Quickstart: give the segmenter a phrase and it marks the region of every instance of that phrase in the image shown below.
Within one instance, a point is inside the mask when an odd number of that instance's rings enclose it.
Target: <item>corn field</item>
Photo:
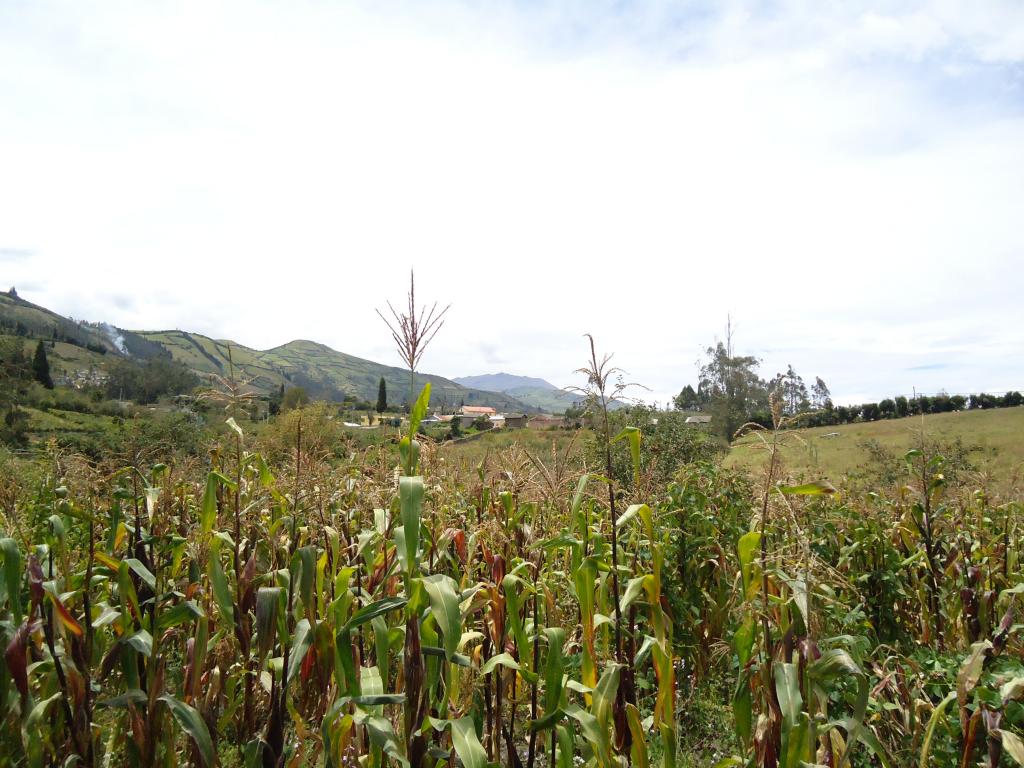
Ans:
[[[418,397],[400,441],[338,460],[307,444],[299,417],[289,458],[269,463],[233,419],[204,464],[170,456],[104,466],[52,451],[23,476],[5,476],[0,523],[0,639],[5,650],[0,672],[0,766],[412,766],[743,766],[1024,766],[1024,671],[1018,606],[1021,593],[1021,503],[988,494],[983,484],[946,484],[941,455],[910,451],[900,486],[847,494],[811,477],[788,483],[768,431],[764,477],[748,479],[709,462],[684,467],[668,487],[651,488],[641,475],[643,426],[616,435],[594,430],[603,451],[630,455],[635,476],[620,484],[604,469],[510,450],[468,471],[416,436],[429,402],[429,384]],[[708,700],[719,708],[711,728],[694,714]]]

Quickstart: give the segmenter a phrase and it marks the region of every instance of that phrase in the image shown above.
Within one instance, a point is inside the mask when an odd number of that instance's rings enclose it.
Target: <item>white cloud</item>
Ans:
[[[0,4],[0,247],[31,251],[31,257],[3,264],[13,283],[44,283],[35,299],[62,311],[131,327],[183,327],[265,348],[302,336],[356,354],[397,363],[373,308],[403,295],[408,267],[416,266],[420,293],[455,305],[424,366],[449,376],[481,373],[494,366],[567,384],[583,360],[587,331],[662,402],[695,376],[694,363],[731,311],[739,322],[738,346],[763,356],[767,376],[791,362],[805,376],[823,375],[840,399],[918,389],[1019,387],[1023,242],[1017,209],[1024,192],[1024,43],[1020,4],[894,4],[881,8],[789,2],[767,8],[747,3],[680,8],[674,3],[461,4],[455,1],[426,4],[174,4]],[[955,355],[956,369],[906,370]]]

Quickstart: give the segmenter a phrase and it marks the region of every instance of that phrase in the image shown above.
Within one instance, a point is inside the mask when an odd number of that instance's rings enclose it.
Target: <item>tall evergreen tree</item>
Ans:
[[[387,409],[387,400],[386,383],[384,377],[381,377],[379,383],[376,410],[379,413],[384,413]]]
[[[40,340],[37,345],[33,361],[33,371],[35,380],[48,389],[54,389],[54,384],[50,372],[48,360],[42,340]]]
[[[681,410],[699,410],[701,405],[700,399],[691,384],[687,384],[677,396],[673,399],[673,403],[676,409]]]

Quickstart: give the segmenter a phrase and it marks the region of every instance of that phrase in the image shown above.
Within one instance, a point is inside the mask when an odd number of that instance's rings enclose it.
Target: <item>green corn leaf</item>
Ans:
[[[130,569],[152,590],[156,591],[156,581],[155,577],[142,562],[134,558],[126,558],[123,562],[127,564]]]
[[[403,597],[387,597],[369,604],[355,612],[344,626],[348,630],[354,629],[370,621],[391,611],[404,608],[408,602],[408,599]]]
[[[207,725],[196,709],[169,695],[164,695],[158,699],[166,704],[179,724],[188,734],[196,745],[204,766],[210,768],[216,764],[216,755]]]
[[[219,556],[219,539],[214,538],[209,552],[208,563],[208,573],[215,601],[218,606],[222,623],[226,626],[233,627],[234,621],[234,606],[230,589]]]
[[[827,481],[822,480],[795,486],[786,486],[782,485],[776,486],[781,493],[789,495],[820,495],[836,493],[836,489]]]
[[[640,466],[641,430],[636,427],[626,427],[613,439],[613,443],[623,439],[627,440],[629,444],[633,468],[634,484],[639,485]]]
[[[129,566],[123,561],[119,564],[118,571],[118,592],[122,601],[122,606],[126,612],[130,608],[137,619],[141,620],[141,612],[136,591],[130,577]]]
[[[565,673],[565,663],[563,655],[563,650],[566,634],[564,629],[555,627],[544,628],[544,635],[547,641],[547,652],[545,672],[545,690],[544,707],[546,713],[553,713],[558,707],[561,699],[562,683]]]
[[[423,478],[403,476],[399,481],[400,510],[404,543],[404,547],[398,548],[403,555],[403,566],[408,576],[415,574],[419,567],[418,556],[420,533],[420,524],[422,512],[422,501],[424,490]]]
[[[4,579],[7,595],[16,624],[20,624],[22,620],[21,593],[22,563],[22,557],[16,541],[11,538],[2,538],[0,542],[0,551],[3,555],[4,561]]]
[[[160,632],[176,626],[199,619],[205,618],[205,615],[201,608],[193,601],[184,601],[159,614],[157,623],[157,627]]]
[[[217,512],[217,492],[219,485],[231,482],[219,472],[212,471],[208,473],[200,509],[200,528],[203,535],[208,535],[213,529],[216,522]]]
[[[625,613],[634,602],[643,594],[648,580],[653,580],[653,576],[648,574],[636,577],[630,579],[626,589],[620,600],[620,614]]]
[[[144,629],[140,629],[135,632],[124,639],[125,643],[143,655],[149,658],[152,654],[153,639],[151,634]]]
[[[557,751],[556,768],[574,768],[575,740],[574,730],[570,722],[557,727]]]
[[[359,685],[352,648],[352,640],[350,632],[346,629],[342,629],[335,637],[335,678],[339,686],[350,696],[359,696]]]
[[[795,727],[802,709],[803,699],[800,688],[799,673],[798,666],[791,663],[777,662],[773,665],[776,693],[783,718],[783,729],[791,729]]]
[[[458,653],[453,654],[449,657],[445,649],[431,645],[424,645],[420,647],[424,656],[429,656],[447,660],[458,666],[467,668],[471,666],[471,661],[469,657]]]
[[[589,742],[597,758],[597,766],[611,766],[610,757],[612,753],[610,734],[611,729],[601,724],[597,717],[576,705],[570,705],[567,709],[567,714],[579,724],[583,737]]]
[[[586,488],[590,479],[590,474],[584,474],[579,479],[576,490],[573,497],[570,512],[570,517],[574,518],[581,508],[585,495]]]
[[[620,528],[639,515],[643,517],[642,513],[646,510],[649,515],[649,507],[645,504],[634,504],[629,506],[625,512],[621,515],[616,522],[616,527]]]
[[[296,624],[289,653],[289,660],[287,672],[285,679],[286,683],[292,681],[298,672],[305,657],[314,639],[314,634],[308,619],[303,618]]]
[[[280,587],[260,587],[257,592],[255,608],[255,626],[258,644],[259,659],[263,659],[272,649],[276,636],[276,625],[279,606],[285,591]]]
[[[950,692],[935,708],[932,713],[926,728],[924,737],[919,755],[919,768],[928,768],[931,745],[935,730],[944,715],[945,711],[949,704],[957,698],[956,692]]]
[[[457,583],[449,576],[441,574],[436,574],[420,579],[430,599],[430,610],[443,634],[445,652],[449,662],[457,652],[462,633],[462,621],[458,588]]]
[[[404,704],[407,698],[403,692],[397,694],[376,694],[355,696],[351,698],[352,703],[368,708],[373,707],[378,707],[388,704]]]
[[[485,675],[490,674],[496,667],[500,665],[510,669],[521,670],[520,666],[509,653],[504,652],[499,654],[494,655],[483,664],[480,669],[480,674]]]
[[[385,695],[383,681],[378,666],[359,667],[359,696],[352,698],[355,703],[368,708],[369,713],[379,716],[383,714],[381,705],[388,703],[402,703],[405,699],[405,694]]]
[[[741,568],[745,592],[749,597],[751,589],[751,567],[754,559],[754,555],[760,545],[761,536],[759,532],[752,531],[741,536],[737,544],[738,557]]]
[[[411,441],[414,440],[423,418],[425,417],[429,402],[431,390],[431,385],[429,381],[425,383],[424,387],[410,412],[409,427],[409,437]],[[416,468],[412,467],[413,472]]]
[[[740,626],[735,632],[733,636],[733,646],[736,653],[741,668],[745,667],[751,657],[754,641],[755,625],[753,617],[749,616]]]
[[[97,701],[97,707],[116,708],[127,708],[130,706],[138,706],[145,705],[148,701],[148,697],[147,693],[139,689],[130,689],[123,694],[108,699]]]
[[[472,717],[468,715],[455,720],[449,721],[452,733],[452,743],[456,753],[464,768],[487,768],[487,755],[478,738],[474,721]]]
[[[291,567],[293,574],[297,569],[299,573],[299,594],[300,600],[308,615],[313,617],[315,608],[314,599],[314,592],[316,569],[316,558],[317,552],[315,546],[310,545],[298,548],[292,558]]]
[[[610,728],[612,707],[617,693],[622,665],[611,661],[607,665],[594,690],[591,710],[603,728]]]

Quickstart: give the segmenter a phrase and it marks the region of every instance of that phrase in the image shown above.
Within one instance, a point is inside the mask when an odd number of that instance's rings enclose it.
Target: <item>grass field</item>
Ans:
[[[960,439],[968,451],[971,464],[992,476],[997,482],[1016,484],[1024,474],[1024,408],[1004,408],[937,414],[890,420],[789,431],[782,454],[786,468],[794,475],[816,474],[834,481],[856,472],[870,458],[865,444],[873,439],[889,450],[901,455],[918,443],[922,428],[928,439],[946,444]],[[752,468],[762,465],[766,454],[759,448],[760,442],[755,435],[747,435],[735,445],[726,460],[726,465]]]
[[[29,430],[37,434],[60,432],[98,432],[114,427],[117,422],[115,418],[109,416],[54,409],[43,411],[35,408],[27,407],[23,409],[29,416]]]

